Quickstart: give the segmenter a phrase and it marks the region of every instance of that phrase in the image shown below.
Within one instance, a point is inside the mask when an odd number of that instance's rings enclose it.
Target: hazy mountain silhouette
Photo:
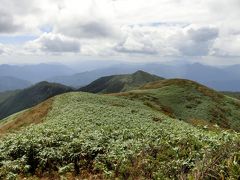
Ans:
[[[8,76],[15,77],[29,81],[33,83],[35,83],[41,81],[42,81],[51,77],[65,75],[69,75],[74,73],[73,70],[66,66],[57,64],[47,64],[27,65],[22,66],[14,65],[9,65],[3,64],[5,65],[0,65],[0,77],[3,76]]]
[[[13,77],[7,76],[3,76],[1,77],[0,75],[0,92],[12,90],[21,89],[28,87],[32,84],[28,81]]]

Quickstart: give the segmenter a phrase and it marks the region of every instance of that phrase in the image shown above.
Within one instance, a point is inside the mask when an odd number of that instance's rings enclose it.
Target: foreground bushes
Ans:
[[[240,172],[240,148],[239,135],[225,131],[221,132],[213,132],[207,131],[193,127],[185,123],[168,117],[158,112],[152,110],[148,107],[140,103],[106,96],[100,96],[87,94],[72,93],[56,97],[52,110],[43,124],[32,126],[14,134],[9,135],[0,142],[0,178],[5,179],[13,179],[19,177],[29,177],[33,176],[40,177],[51,177],[60,178],[68,175],[81,177],[112,178],[129,179],[145,178],[152,179],[222,179],[220,178],[238,179]]]

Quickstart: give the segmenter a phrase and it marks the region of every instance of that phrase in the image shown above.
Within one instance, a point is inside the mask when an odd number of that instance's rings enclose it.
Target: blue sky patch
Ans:
[[[12,36],[8,36],[0,35],[0,43],[5,44],[18,44],[25,43],[25,42],[33,40],[37,38],[37,36],[30,35],[26,35]]]

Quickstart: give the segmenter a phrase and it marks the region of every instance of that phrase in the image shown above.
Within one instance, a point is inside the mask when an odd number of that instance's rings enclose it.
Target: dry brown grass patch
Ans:
[[[218,125],[205,121],[207,120],[199,119],[194,119],[196,118],[189,120],[187,122],[194,126],[198,127],[202,127],[202,128],[206,127],[207,129],[208,130],[218,132],[223,130],[224,129],[217,126]]]
[[[0,137],[7,133],[18,130],[22,127],[23,127],[27,126],[31,124],[35,124],[42,123],[44,119],[52,107],[53,100],[52,98],[32,108],[21,113],[12,119],[1,124],[0,127]]]

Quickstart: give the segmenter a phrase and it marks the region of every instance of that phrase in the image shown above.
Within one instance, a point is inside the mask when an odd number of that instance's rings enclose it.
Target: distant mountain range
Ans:
[[[158,75],[158,76],[166,78],[183,78],[193,80],[201,83],[217,90],[226,91],[240,91],[240,65],[231,66],[219,67],[210,66],[197,63],[193,64],[175,65],[167,65],[156,63],[151,63],[147,64],[123,64],[115,65],[110,67],[79,73],[69,76],[62,76],[46,79],[51,82],[55,82],[59,83],[78,88],[86,85],[99,78],[104,76],[108,76],[116,74],[121,74],[132,73],[140,69],[149,73]]]
[[[117,66],[113,66],[105,68],[97,69],[89,71],[78,73],[74,74],[70,76],[60,76],[47,79],[47,81],[51,82],[55,82],[63,84],[77,88],[79,88],[87,85],[93,81],[101,77],[106,76],[114,75],[119,74],[125,74],[132,73],[138,70],[138,68],[134,66],[128,65],[130,66],[121,65],[123,66],[115,65]]]
[[[240,91],[240,65],[217,67],[205,65],[198,63],[191,64],[171,65],[157,63],[137,64],[133,64],[117,64],[106,67],[88,71],[77,73],[77,69],[73,70],[67,66],[55,64],[50,64],[28,65],[23,66],[5,65],[0,65],[0,77],[6,77],[6,76],[19,79],[19,82],[7,80],[12,84],[19,84],[14,87],[10,86],[9,88],[6,83],[2,83],[2,90],[0,88],[0,91],[7,90],[21,89],[27,87],[23,81],[27,81],[31,83],[36,83],[41,81],[45,81],[54,82],[77,88],[85,86],[99,78],[105,76],[109,76],[117,74],[126,74],[133,73],[139,69],[152,74],[155,74],[161,77],[168,78],[183,78],[193,80],[220,91]],[[82,68],[79,68],[79,72],[83,70]],[[1,82],[5,82],[2,79]]]
[[[3,76],[1,77],[0,75],[0,92],[6,91],[19,89],[23,89],[28,87],[32,84],[28,81],[17,78],[8,76]]]
[[[25,65],[21,66],[17,65],[10,65],[2,64],[4,65],[0,65],[0,77],[5,76],[15,77],[21,79],[29,81],[29,82],[34,83],[42,81],[51,77],[65,75],[69,75],[74,73],[74,71],[70,68],[66,66],[57,64],[45,64],[29,65]]]
[[[10,90],[23,89],[28,87],[33,84],[37,83],[44,80],[55,76],[66,75],[74,74],[76,72],[72,70],[72,69],[68,67],[63,65],[53,64],[47,64],[27,65],[20,66],[18,65],[9,65],[3,64],[5,65],[0,65],[0,92],[2,92]]]

